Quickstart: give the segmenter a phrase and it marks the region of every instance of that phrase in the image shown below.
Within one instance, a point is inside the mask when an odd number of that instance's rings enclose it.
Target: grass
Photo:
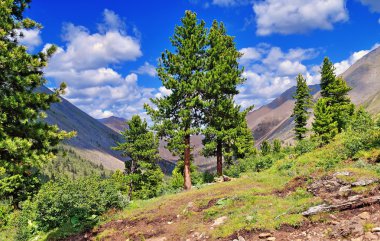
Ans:
[[[177,221],[176,230],[170,230],[171,234],[181,238],[188,235],[194,230],[210,234],[213,239],[228,237],[239,231],[262,230],[274,230],[279,228],[283,225],[299,226],[306,220],[300,213],[311,206],[319,204],[322,200],[313,196],[300,186],[286,196],[277,195],[276,191],[286,190],[286,184],[296,177],[304,176],[316,178],[339,171],[348,171],[352,175],[348,177],[343,176],[339,178],[349,178],[350,182],[359,180],[363,178],[378,178],[379,174],[369,166],[365,168],[355,166],[355,162],[346,162],[341,143],[335,142],[324,147],[298,157],[290,156],[278,161],[268,170],[258,173],[246,173],[242,177],[227,183],[221,183],[205,186],[201,188],[144,201],[135,201],[126,210],[105,216],[100,225],[118,219],[137,220],[153,220],[169,215],[182,217]],[[226,221],[219,226],[210,228],[216,218],[227,217]],[[314,221],[324,221],[325,215],[318,215],[317,217],[313,217]],[[371,153],[378,156],[379,150],[372,150],[365,154],[371,158]],[[366,188],[357,188],[353,191],[360,193],[367,192]],[[192,209],[188,207],[191,202]]]

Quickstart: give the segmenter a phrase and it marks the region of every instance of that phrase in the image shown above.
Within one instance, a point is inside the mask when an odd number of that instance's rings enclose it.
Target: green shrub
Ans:
[[[10,201],[6,200],[2,200],[4,201],[0,201],[0,230],[7,225],[7,224],[9,220],[10,215],[13,210],[13,208]]]
[[[304,139],[302,140],[297,142],[295,148],[295,150],[296,154],[301,155],[310,152],[315,149],[318,145],[318,143],[314,140],[308,139]]]
[[[107,210],[113,208],[123,208],[127,205],[126,197],[122,195],[116,184],[110,179],[102,180],[98,177],[91,177],[87,178],[81,178],[75,181],[69,180],[61,180],[47,183],[41,188],[40,192],[36,195],[33,208],[36,214],[35,220],[40,230],[46,231],[63,225],[69,223],[73,226],[83,226],[94,221],[98,216]]]

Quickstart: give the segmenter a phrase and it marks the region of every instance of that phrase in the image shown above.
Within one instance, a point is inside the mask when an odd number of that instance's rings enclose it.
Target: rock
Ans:
[[[270,237],[265,240],[269,241],[275,241],[277,239],[274,237]]]
[[[351,173],[347,171],[343,171],[341,172],[337,172],[332,175],[334,176],[350,176],[351,174]]]
[[[370,214],[367,212],[363,212],[358,215],[361,219],[366,220],[370,219]]]
[[[271,233],[260,233],[259,236],[260,239],[266,239],[273,236],[272,235]]]
[[[328,206],[329,205],[323,204],[320,205],[311,207],[306,211],[301,214],[305,216],[309,216],[319,213],[329,211]]]
[[[378,236],[370,232],[366,232],[368,233],[365,233],[364,238],[367,240],[378,240]]]
[[[231,178],[225,175],[223,175],[223,180],[224,182],[228,182],[232,180]]]
[[[373,232],[380,232],[380,227],[376,227],[371,230]]]
[[[352,190],[351,187],[351,185],[347,185],[340,187],[339,192],[338,190],[339,195],[345,197],[349,196]]]
[[[170,221],[166,223],[169,224],[169,225],[174,223],[171,221]]]
[[[227,219],[227,218],[226,216],[222,216],[222,217],[217,218],[211,226],[213,227],[218,226],[224,223]]]
[[[379,180],[373,179],[364,179],[357,181],[353,183],[350,184],[354,187],[359,186],[365,186],[369,185],[378,181]]]
[[[245,241],[245,240],[242,236],[238,236],[238,241]]]

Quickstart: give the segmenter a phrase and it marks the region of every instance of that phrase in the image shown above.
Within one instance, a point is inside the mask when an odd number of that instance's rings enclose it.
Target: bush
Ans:
[[[296,154],[301,155],[302,155],[309,152],[313,151],[314,149],[318,147],[318,145],[317,141],[309,139],[306,139],[299,141],[296,143],[295,150]]]
[[[121,208],[125,207],[127,203],[126,198],[111,179],[102,180],[98,177],[91,177],[87,178],[82,178],[74,181],[70,180],[61,180],[53,182],[49,182],[45,184],[35,198],[34,205],[30,205],[29,209],[33,207],[36,215],[35,220],[40,230],[46,231],[63,225],[68,223],[75,227],[84,226],[89,223],[93,223],[100,214],[111,208]]]
[[[5,226],[6,226],[9,220],[10,215],[13,210],[13,208],[10,201],[4,200],[2,201],[0,201],[0,230]]]

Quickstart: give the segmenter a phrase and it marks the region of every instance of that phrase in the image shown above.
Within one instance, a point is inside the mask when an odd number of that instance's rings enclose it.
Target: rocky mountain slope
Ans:
[[[121,157],[118,152],[111,150],[110,146],[114,146],[116,142],[121,140],[121,136],[116,132],[109,128],[79,109],[68,101],[63,98],[61,102],[53,104],[48,112],[47,111],[48,116],[46,120],[48,123],[57,125],[62,129],[68,131],[76,130],[77,136],[64,142],[64,145],[77,153],[82,158],[90,161],[96,164],[102,164],[106,169],[113,170],[125,168]],[[42,87],[37,91],[51,92],[48,88]]]
[[[291,115],[294,104],[292,96],[295,91],[295,87],[292,87],[270,103],[248,114],[247,117],[248,126],[251,128],[257,144],[261,143],[264,139],[270,139],[279,138],[287,143],[291,143],[294,136],[292,132],[294,124]],[[377,48],[366,55],[355,63],[346,71],[342,75],[343,77],[353,89],[349,94],[353,102],[357,105],[364,105],[370,113],[375,114],[380,112],[380,48]],[[313,97],[316,98],[319,96],[319,86],[315,85],[311,86]]]

